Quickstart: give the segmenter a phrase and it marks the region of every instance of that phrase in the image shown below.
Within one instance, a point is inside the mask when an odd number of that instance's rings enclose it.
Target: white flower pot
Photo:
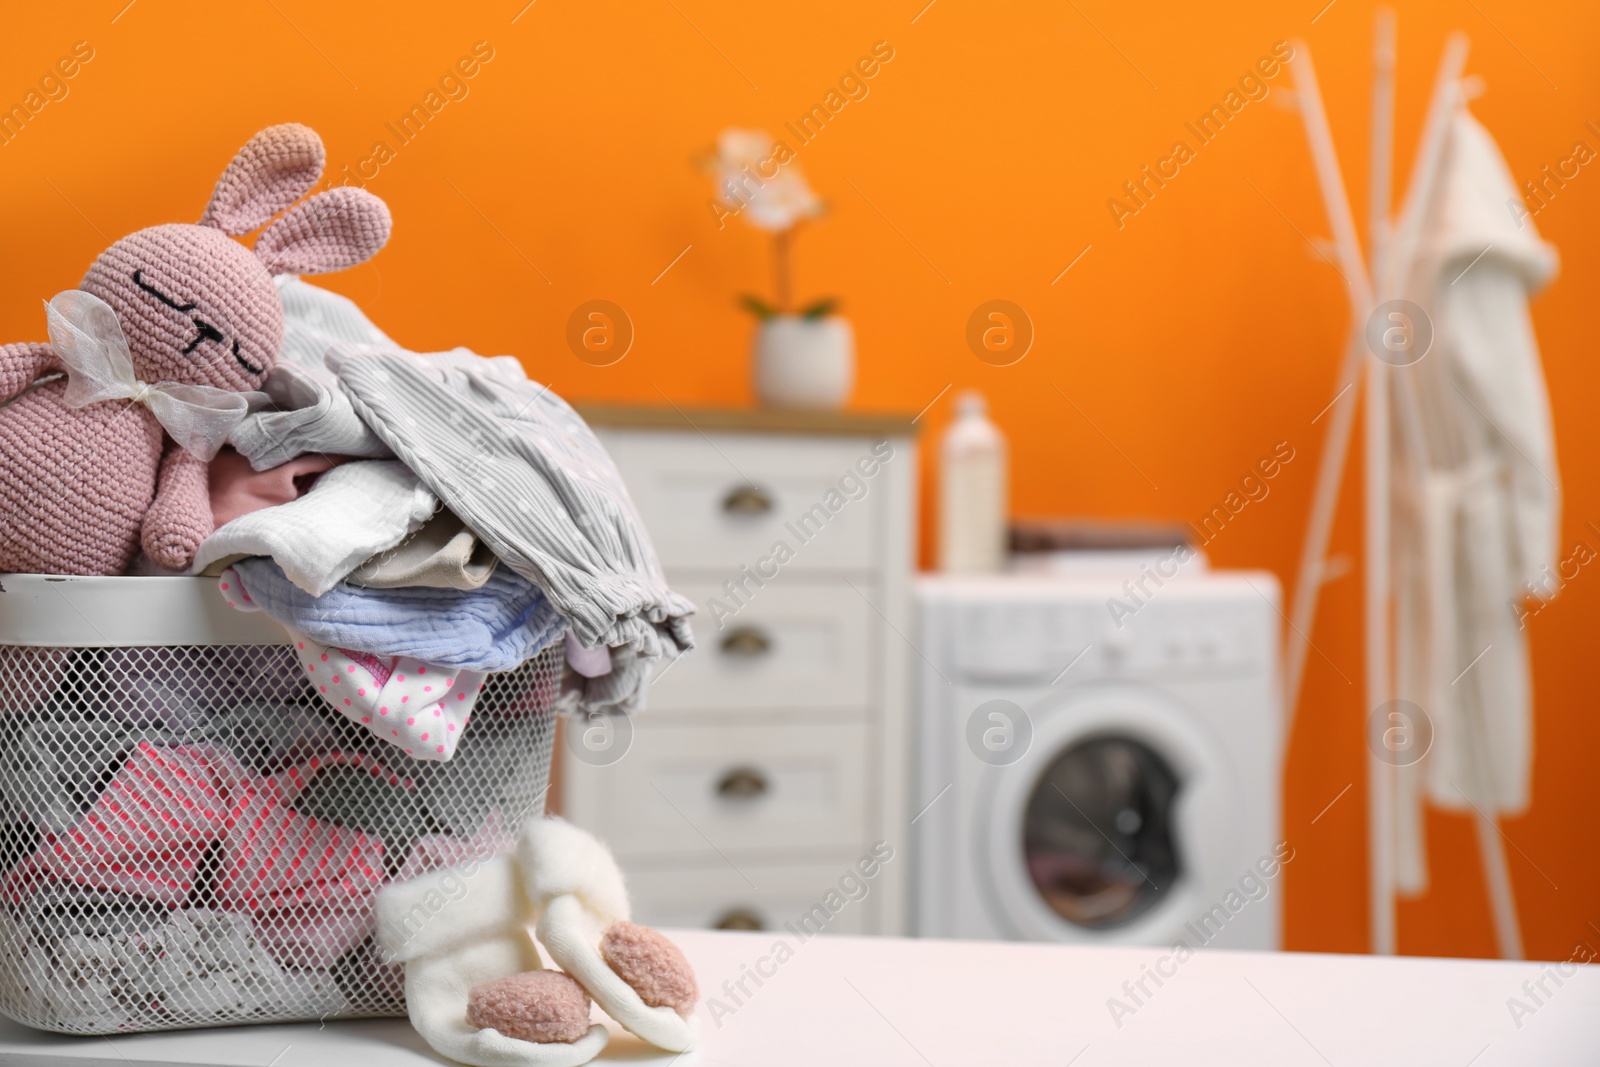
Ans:
[[[848,320],[836,317],[807,320],[798,316],[784,315],[768,319],[759,325],[754,340],[754,385],[761,403],[773,407],[835,410],[843,407],[852,390],[854,378],[854,353],[853,332]]]

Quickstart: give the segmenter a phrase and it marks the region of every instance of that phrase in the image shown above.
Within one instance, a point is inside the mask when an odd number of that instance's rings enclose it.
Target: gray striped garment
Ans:
[[[586,648],[604,644],[612,649],[613,673],[588,681],[584,705],[636,705],[648,663],[693,647],[687,619],[694,605],[668,588],[651,543],[614,464],[583,419],[546,387],[465,361],[433,362],[375,348],[337,345],[326,358],[359,416],[505,564],[540,588]]]
[[[278,363],[264,387],[273,407],[252,412],[230,433],[229,444],[250,460],[253,470],[267,470],[305,453],[387,459],[391,451],[358,417],[323,361],[329,347],[340,342],[367,344],[397,351],[401,350],[346,297],[304,282],[297,276],[285,275],[274,278],[284,309],[285,330]]]

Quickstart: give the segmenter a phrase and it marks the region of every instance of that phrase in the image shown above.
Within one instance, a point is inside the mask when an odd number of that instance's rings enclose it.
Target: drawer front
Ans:
[[[837,863],[782,864],[740,863],[744,877],[723,861],[691,868],[659,868],[632,866],[625,869],[635,920],[647,926],[672,929],[721,929],[783,931],[786,923],[809,932],[864,935],[876,931],[877,896],[883,891],[881,867],[874,879],[865,879],[853,868],[854,860],[842,857]],[[826,903],[833,903],[838,911],[827,909]]]
[[[696,641],[696,650],[664,671],[651,686],[647,703],[650,711],[796,709],[861,709],[871,706],[873,690],[872,668],[881,638],[872,609],[864,596],[875,596],[875,587],[861,581],[855,589],[841,581],[809,584],[778,579],[735,604],[724,589],[696,582],[673,582],[674,589],[695,602],[699,612],[690,620]]]
[[[602,768],[568,760],[570,810],[575,820],[603,837],[619,856],[699,856],[709,862],[742,849],[775,851],[830,847],[859,848],[866,833],[868,728],[856,724],[732,725],[659,725],[645,715],[635,720],[633,742],[623,759]]]
[[[745,566],[764,568],[769,575],[778,571],[865,571],[878,564],[872,555],[883,481],[895,473],[893,464],[910,462],[905,445],[864,440],[721,433],[710,439],[693,432],[632,431],[610,430],[599,434],[623,476],[665,568],[701,569],[732,578]]]

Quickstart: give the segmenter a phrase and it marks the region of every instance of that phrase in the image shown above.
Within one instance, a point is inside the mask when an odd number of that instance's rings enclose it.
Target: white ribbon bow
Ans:
[[[98,297],[80,290],[62,291],[46,304],[48,332],[55,353],[67,370],[68,383],[61,401],[68,408],[79,408],[107,400],[124,399],[147,406],[176,443],[200,459],[211,460],[249,410],[252,398],[262,394],[234,392],[210,386],[164,381],[149,385],[135,377],[129,346],[113,309]]]

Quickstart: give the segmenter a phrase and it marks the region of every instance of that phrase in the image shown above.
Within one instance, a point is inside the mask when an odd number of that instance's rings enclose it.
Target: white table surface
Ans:
[[[1106,1002],[1136,980],[1166,954],[1163,950],[861,938],[787,939],[796,952],[736,1006],[721,986],[768,955],[776,938],[772,933],[675,932],[701,980],[701,1048],[676,1060],[678,1067],[700,1064],[736,1067],[855,1064],[888,1067],[967,1067],[980,1064],[1070,1065],[1228,1064],[1482,1067],[1600,1065],[1600,966],[1583,966],[1560,987],[1548,976],[1537,1006],[1522,986],[1550,971],[1551,964],[1332,955],[1202,952],[1178,967],[1133,1013],[1114,1022]],[[402,1019],[91,1038],[67,1038],[0,1023],[0,1065],[23,1062],[70,1067],[54,1057],[86,1058],[85,1067],[128,1061],[292,1067],[391,1067],[440,1063]],[[598,1061],[666,1065],[675,1059],[619,1033]],[[706,999],[712,996],[736,1010],[712,1022]],[[1506,1003],[1514,996],[1536,1010],[1516,1021]]]

